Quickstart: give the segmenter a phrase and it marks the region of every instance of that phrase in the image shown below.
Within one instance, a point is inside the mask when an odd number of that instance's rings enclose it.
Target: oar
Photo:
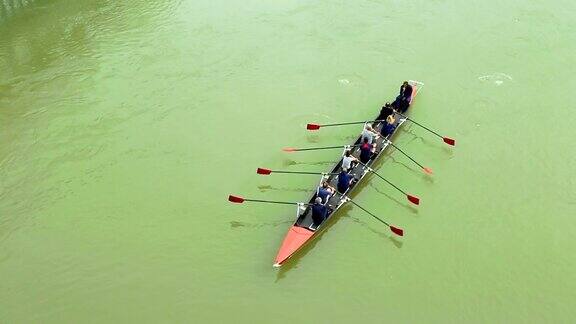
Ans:
[[[454,146],[455,146],[455,139],[450,138],[445,136],[443,136],[432,130],[423,125],[404,115],[398,112],[398,114],[408,120],[430,132],[435,135],[443,139],[444,142],[449,145]]]
[[[247,199],[239,196],[229,195],[228,200],[233,203],[242,203],[246,201],[247,202],[255,202],[266,203],[279,204],[300,205],[310,205],[308,204],[307,204],[295,202],[275,201],[267,200]]]
[[[404,231],[401,228],[391,225],[372,213],[361,206],[352,200],[348,197],[341,194],[337,192],[339,194],[345,199],[361,209],[379,221],[388,226],[393,233],[399,236],[403,236]]]
[[[285,171],[273,170],[262,168],[257,168],[257,174],[264,175],[269,175],[272,173],[293,174],[317,175],[336,175],[340,173],[332,173],[314,172],[294,171]]]
[[[307,126],[307,130],[317,130],[323,127],[337,126],[348,125],[361,124],[375,122],[380,122],[385,120],[369,120],[367,121],[363,121],[347,122],[343,123],[323,124],[318,124],[308,123]]]
[[[420,199],[416,196],[409,194],[395,185],[385,178],[369,167],[363,163],[359,161],[358,162],[362,165],[368,170],[386,182],[399,191],[405,195],[410,202],[416,205],[419,205]]]
[[[306,151],[316,150],[333,149],[341,149],[347,146],[353,147],[356,146],[361,146],[359,145],[341,145],[337,146],[318,147],[308,148],[296,148],[288,147],[281,149],[286,152]]]
[[[266,200],[248,199],[239,196],[229,195],[228,200],[233,203],[255,202],[264,203],[280,204],[299,205],[311,205],[309,204],[299,203],[295,202],[275,201]],[[358,207],[389,227],[392,232],[399,236],[403,236],[403,229],[390,225],[375,215],[371,213],[364,208],[360,206],[349,198],[344,196],[347,200],[351,202]]]
[[[431,168],[427,167],[425,167],[419,163],[407,154],[389,140],[388,139],[388,143],[391,145],[416,164],[422,168],[424,172],[428,174],[432,174],[433,172]]]

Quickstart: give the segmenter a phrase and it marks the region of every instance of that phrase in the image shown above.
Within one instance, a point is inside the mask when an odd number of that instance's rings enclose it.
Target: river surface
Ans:
[[[68,323],[251,322],[531,323],[576,321],[576,161],[575,123],[576,9],[575,1],[447,1],[443,0],[377,1],[170,1],[2,0],[0,12],[0,323]],[[435,171],[430,178],[398,152],[389,151],[379,162],[376,170],[400,187],[421,197],[421,205],[415,208],[384,182],[372,176],[353,199],[406,232],[404,238],[393,238],[387,228],[355,207],[344,208],[321,236],[278,271],[271,267],[278,248],[295,215],[295,207],[279,205],[229,204],[226,199],[230,192],[252,198],[294,201],[306,201],[318,180],[316,176],[256,175],[256,167],[302,171],[327,171],[339,157],[339,150],[286,154],[280,148],[347,144],[356,138],[361,126],[328,128],[313,134],[305,132],[305,123],[363,120],[375,116],[381,104],[393,98],[405,78],[426,83],[410,112],[414,119],[458,140],[454,148],[409,122],[395,138],[395,143]]]

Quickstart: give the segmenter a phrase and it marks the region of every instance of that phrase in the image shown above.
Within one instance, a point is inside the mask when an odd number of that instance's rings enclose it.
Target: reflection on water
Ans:
[[[280,225],[290,224],[293,223],[293,220],[288,220],[286,221],[275,222],[265,223],[267,222],[261,223],[252,223],[241,221],[230,221],[230,227],[233,228],[253,228],[272,227],[276,227]]]
[[[414,214],[418,214],[419,210],[419,209],[415,207],[411,204],[404,201],[405,200],[401,201],[378,188],[378,187],[371,182],[368,182],[368,185],[374,189],[376,191],[390,200],[395,202],[397,204],[407,209],[412,213]]]
[[[377,224],[383,225],[382,229],[377,229],[375,228],[373,223],[369,224],[363,220],[358,219],[360,218],[353,217],[349,216],[354,222],[359,224],[363,227],[367,229],[371,232],[381,237],[381,238],[385,238],[389,240],[396,248],[402,248],[403,244],[403,241],[400,241],[397,237],[392,234],[390,234],[390,232],[387,226],[385,226],[381,223],[377,222]]]
[[[274,187],[270,185],[259,185],[258,188],[261,192],[271,191],[277,191],[296,192],[312,192],[316,191],[314,189],[298,188],[278,187]]]
[[[0,0],[0,25],[7,20],[13,16],[17,14],[26,7],[31,5],[37,1],[35,0]]]
[[[303,165],[319,165],[323,166],[326,165],[333,165],[337,163],[339,161],[297,161],[288,159],[284,159],[283,164],[284,166]]]
[[[318,143],[320,140],[320,136],[316,134],[312,135],[307,135],[306,137],[306,141],[310,143]]]
[[[415,133],[414,132],[412,128],[402,128],[401,131],[401,133],[411,135],[411,138],[407,141],[406,142],[407,144],[411,143],[416,140],[418,140],[423,143],[427,143],[426,142],[425,138]]]

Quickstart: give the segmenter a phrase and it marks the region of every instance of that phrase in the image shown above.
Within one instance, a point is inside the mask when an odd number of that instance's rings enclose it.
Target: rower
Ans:
[[[338,179],[337,188],[339,193],[344,194],[349,188],[353,181],[353,177],[347,171],[349,170],[343,168],[339,175],[338,174]]]
[[[318,226],[326,219],[328,211],[327,207],[322,204],[322,198],[318,197],[315,200],[314,204],[312,206],[312,216],[313,222],[314,223],[309,226],[310,229],[315,230],[317,226]]]
[[[381,134],[383,137],[387,137],[393,133],[396,127],[395,124],[395,119],[393,115],[389,115],[386,119],[386,123],[385,124],[382,128],[381,130]]]
[[[372,127],[371,125],[367,124],[366,124],[363,131],[361,135],[363,139],[364,138],[368,138],[369,145],[370,144],[371,144],[375,141],[373,140],[379,136],[379,135]]]
[[[352,154],[351,150],[346,150],[344,154],[344,156],[342,160],[342,168],[349,169],[353,168],[358,161],[358,159],[352,155]]]
[[[376,120],[386,121],[387,117],[391,115],[395,112],[392,106],[388,101],[381,109],[380,113]]]
[[[408,108],[410,104],[410,100],[412,95],[413,89],[411,85],[406,81],[405,80],[400,88],[400,92],[396,99],[392,105],[398,110],[402,113],[406,113],[405,112]]]
[[[360,162],[364,163],[365,165],[369,161],[372,155],[374,148],[374,146],[369,143],[367,138],[363,138],[363,143],[360,147]]]
[[[321,186],[317,189],[317,197],[321,198],[321,203],[325,205],[333,194],[334,194],[335,190],[332,186],[329,185],[327,181],[324,181]]]

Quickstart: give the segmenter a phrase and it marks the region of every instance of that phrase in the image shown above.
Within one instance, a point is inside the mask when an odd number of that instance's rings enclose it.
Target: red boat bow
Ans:
[[[307,240],[311,238],[314,232],[302,227],[296,226],[292,226],[288,232],[280,248],[275,261],[275,265],[279,266],[303,245],[305,244]]]

